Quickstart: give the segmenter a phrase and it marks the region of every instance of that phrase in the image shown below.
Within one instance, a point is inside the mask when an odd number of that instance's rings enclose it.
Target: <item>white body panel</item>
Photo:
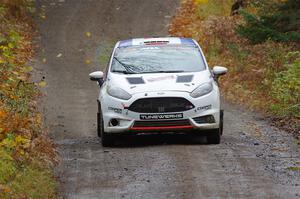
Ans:
[[[182,119],[188,119],[190,124],[194,130],[215,129],[219,129],[220,117],[220,97],[218,85],[213,78],[210,70],[207,65],[206,61],[199,45],[194,41],[193,41],[198,47],[205,63],[206,69],[200,72],[168,73],[133,74],[123,74],[110,72],[112,58],[111,58],[106,78],[104,84],[101,86],[98,100],[101,105],[101,109],[104,125],[104,131],[107,133],[119,133],[131,131],[136,121],[142,121],[140,114],[154,114],[152,113],[139,113],[128,110],[128,107],[134,102],[139,99],[147,98],[180,97],[186,99],[194,105],[194,108],[187,111],[179,112],[172,112],[182,114]],[[198,98],[191,97],[190,93],[200,85],[208,82],[212,82],[213,88],[211,92]],[[117,87],[122,89],[132,96],[129,100],[123,100],[109,95],[107,91],[108,87]],[[194,118],[208,115],[212,115],[215,121],[212,123],[204,123],[200,124],[195,122]],[[155,41],[161,39],[167,40],[171,43],[175,44],[180,43],[180,38],[151,38],[146,41]],[[192,80],[187,83],[181,83],[176,81],[178,76],[189,75],[193,76]],[[143,80],[144,84],[130,84],[127,78],[139,78]],[[141,45],[146,39],[133,39],[130,45]],[[119,121],[118,125],[114,126],[110,123],[112,119],[116,119]],[[118,41],[113,52],[114,53],[116,48],[121,44]],[[166,114],[173,114],[169,112]]]

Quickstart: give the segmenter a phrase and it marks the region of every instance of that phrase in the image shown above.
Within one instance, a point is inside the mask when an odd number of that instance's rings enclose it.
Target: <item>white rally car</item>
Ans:
[[[202,51],[198,43],[194,39],[168,37],[166,38],[143,38],[121,41],[116,44],[113,51],[107,68],[105,72],[97,71],[90,74],[90,79],[99,83],[100,87],[100,92],[98,100],[98,134],[102,139],[102,145],[107,146],[112,145],[117,135],[124,134],[134,134],[160,132],[172,132],[205,133],[208,143],[218,144],[222,133],[223,123],[223,113],[220,108],[220,95],[217,80],[219,76],[226,73],[227,69],[216,65],[211,71],[208,66]]]

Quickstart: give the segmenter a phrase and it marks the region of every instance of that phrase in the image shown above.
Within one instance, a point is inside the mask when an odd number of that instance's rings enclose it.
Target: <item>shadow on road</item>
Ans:
[[[166,145],[188,145],[203,144],[207,144],[205,136],[194,135],[180,134],[163,134],[165,135],[157,134],[152,134],[148,135],[142,134],[144,135],[129,136],[131,135],[117,137],[115,141],[115,143],[113,147],[119,148],[130,147],[143,147],[147,146]]]

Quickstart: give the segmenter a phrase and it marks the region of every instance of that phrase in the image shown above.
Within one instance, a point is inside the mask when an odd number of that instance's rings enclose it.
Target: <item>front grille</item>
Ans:
[[[190,110],[194,108],[194,105],[186,99],[178,97],[164,97],[162,98],[147,98],[139,99],[132,103],[128,109],[135,112],[142,113],[159,113],[176,112],[180,112]]]
[[[135,121],[133,128],[134,127],[162,127],[183,126],[189,126],[190,124],[189,120],[187,119],[183,120],[177,120],[161,121]]]

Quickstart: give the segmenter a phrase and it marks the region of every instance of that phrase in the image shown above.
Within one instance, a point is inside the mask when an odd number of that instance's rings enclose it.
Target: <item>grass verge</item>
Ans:
[[[236,33],[236,28],[245,22],[240,15],[230,16],[231,8],[234,0],[184,0],[177,14],[173,19],[169,31],[171,35],[183,37],[190,37],[196,39],[202,47],[207,57],[208,62],[210,66],[219,65],[223,65],[229,68],[229,73],[221,81],[223,94],[224,98],[233,103],[245,105],[252,110],[259,111],[268,116],[274,121],[276,125],[282,127],[298,136],[300,131],[300,59],[299,44],[291,42],[287,43],[270,41],[255,45],[250,42]],[[248,5],[247,11],[253,13],[257,12],[256,7],[252,5]]]
[[[56,154],[53,144],[48,137],[42,126],[42,118],[37,107],[37,100],[40,95],[38,84],[30,81],[30,72],[33,68],[27,65],[33,56],[34,51],[34,47],[32,43],[32,36],[34,31],[28,16],[28,11],[32,10],[32,1],[26,0],[0,0],[0,198],[56,198],[56,181],[53,174],[53,167],[56,161]]]

